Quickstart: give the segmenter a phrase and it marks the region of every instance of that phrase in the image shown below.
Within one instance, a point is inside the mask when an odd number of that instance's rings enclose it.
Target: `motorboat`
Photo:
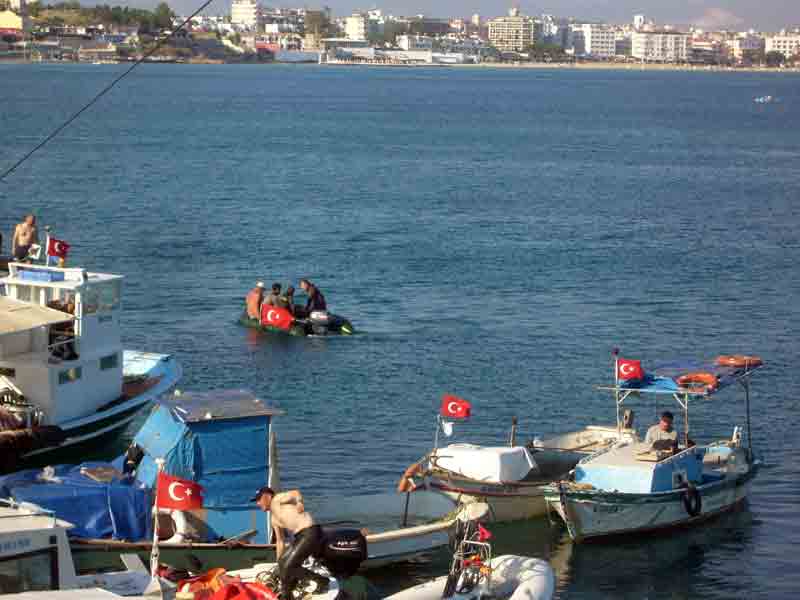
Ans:
[[[516,444],[516,419],[507,445],[488,446],[460,443],[438,447],[437,441],[429,453],[408,468],[401,479],[399,491],[410,491],[410,486],[403,483],[410,477],[416,489],[426,489],[440,493],[459,503],[483,502],[489,506],[490,520],[497,522],[510,521],[540,516],[546,513],[543,486],[563,477],[583,458],[600,449],[608,448],[620,440],[636,440],[636,434],[630,419],[623,427],[589,426],[584,429],[543,439],[537,437],[521,445]]]
[[[159,399],[126,453],[110,463],[89,463],[28,470],[0,477],[0,495],[41,506],[74,525],[69,536],[79,570],[96,571],[116,566],[120,552],[139,553],[144,559],[152,552],[155,496],[160,472],[198,484],[203,490],[203,507],[187,510],[159,509],[158,545],[163,563],[195,572],[217,567],[236,569],[274,560],[269,513],[263,513],[248,498],[264,485],[280,490],[277,442],[272,420],[284,412],[244,390],[223,390],[208,392],[182,393]],[[309,509],[322,526],[336,524],[367,531],[368,554],[365,567],[378,566],[412,558],[447,545],[456,510],[454,502],[436,493],[418,494],[410,501],[395,493],[360,496],[314,497],[312,491],[304,490]]]
[[[461,528],[458,533],[458,544],[453,556],[449,573],[389,596],[385,600],[482,600],[488,598],[499,600],[550,600],[555,591],[555,574],[546,560],[516,555],[492,556],[491,535],[479,522],[488,516],[489,508],[485,503],[475,503],[460,515]]]
[[[66,459],[65,452],[76,454],[128,425],[144,407],[173,387],[181,377],[181,367],[171,355],[123,350],[120,331],[123,276],[71,268],[13,262],[8,265],[9,275],[0,281],[6,292],[0,299],[0,473]]]
[[[690,526],[732,509],[746,500],[750,486],[761,465],[752,448],[750,414],[750,378],[763,367],[761,358],[741,355],[719,356],[711,361],[676,361],[665,364],[635,379],[618,379],[613,386],[599,388],[613,393],[618,411],[631,396],[657,399],[671,396],[683,412],[683,435],[674,440],[657,439],[651,445],[636,441],[622,442],[580,460],[568,478],[545,486],[545,499],[548,506],[563,520],[572,539],[577,542],[626,534],[659,532],[677,527]],[[693,402],[710,398],[729,386],[740,386],[744,392],[746,415],[745,429],[736,426],[730,439],[716,440],[705,444],[695,443],[689,436],[689,409]]]
[[[16,598],[30,600],[57,598],[81,600],[108,599],[136,596],[141,597],[147,592],[149,598],[174,597],[174,587],[169,582],[153,577],[137,556],[129,555],[121,557],[126,567],[121,570],[80,575],[76,572],[67,535],[72,524],[59,519],[52,513],[37,506],[0,500],[0,597]]]
[[[293,313],[284,308],[263,304],[261,308],[260,319],[249,318],[246,312],[241,315],[239,321],[242,325],[263,331],[301,337],[310,336],[345,335],[353,335],[355,331],[351,322],[345,318],[327,311],[314,311],[306,315],[302,306],[296,306]]]

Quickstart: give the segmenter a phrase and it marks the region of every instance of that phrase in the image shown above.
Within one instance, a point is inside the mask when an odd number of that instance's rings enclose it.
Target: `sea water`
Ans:
[[[614,420],[613,400],[593,386],[612,382],[612,348],[651,367],[663,359],[745,352],[761,355],[769,366],[753,380],[753,445],[766,464],[753,484],[750,506],[695,530],[607,546],[573,546],[563,530],[543,520],[496,528],[496,550],[546,557],[558,571],[560,598],[784,598],[800,590],[798,562],[798,374],[800,142],[800,80],[796,74],[544,70],[152,65],[141,67],[0,185],[0,224],[7,251],[12,226],[30,211],[72,246],[68,263],[125,275],[123,331],[126,347],[174,353],[185,368],[182,389],[248,388],[289,412],[277,421],[283,482],[313,495],[358,494],[391,490],[405,467],[432,447],[441,393],[455,393],[472,401],[473,418],[455,426],[457,441],[506,444],[513,415],[520,417],[519,441]],[[121,72],[123,65],[0,65],[0,167],[6,168]],[[332,310],[351,319],[359,335],[345,338],[287,339],[260,334],[236,325],[245,293],[258,280],[296,284],[302,276],[318,282]],[[727,437],[745,420],[741,393],[733,389],[697,403],[691,414],[691,436],[698,441]],[[447,557],[373,575],[375,585],[391,590],[445,569]],[[633,404],[640,431],[672,404],[639,401]],[[752,102],[766,93],[783,99],[779,105]]]

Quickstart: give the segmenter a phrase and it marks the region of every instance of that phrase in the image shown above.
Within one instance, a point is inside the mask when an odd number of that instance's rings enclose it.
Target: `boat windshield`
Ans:
[[[57,589],[57,554],[55,548],[48,548],[37,551],[0,558],[0,594],[8,594],[32,591],[45,591]]]

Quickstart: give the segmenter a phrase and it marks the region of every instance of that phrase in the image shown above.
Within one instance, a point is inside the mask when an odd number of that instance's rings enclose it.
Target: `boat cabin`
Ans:
[[[0,280],[6,295],[0,299],[0,401],[28,424],[56,425],[93,413],[122,395],[123,361],[120,331],[121,293],[122,276],[89,272],[80,268],[63,268],[41,265],[9,263],[9,276]]]
[[[585,462],[579,462],[574,471],[574,482],[581,484],[588,484],[595,488],[623,493],[635,493],[639,494],[671,491],[685,486],[689,483],[700,484],[703,479],[703,461],[706,448],[695,446],[674,454],[655,450],[648,444],[637,442],[618,445],[606,451],[597,453]]]
[[[0,499],[0,594],[8,594],[35,591],[46,591],[66,588],[74,585],[76,576],[66,533],[69,523],[56,519],[54,515],[35,506],[20,506]]]

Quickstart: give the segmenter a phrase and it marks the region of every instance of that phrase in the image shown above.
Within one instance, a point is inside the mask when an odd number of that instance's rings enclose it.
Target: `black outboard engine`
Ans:
[[[312,334],[322,336],[327,335],[332,321],[331,316],[327,311],[312,311],[309,316],[308,319],[311,325]]]
[[[367,558],[367,540],[359,530],[351,529],[325,530],[325,540],[323,549],[316,558],[331,574],[336,579],[345,579],[354,575],[362,564]]]

